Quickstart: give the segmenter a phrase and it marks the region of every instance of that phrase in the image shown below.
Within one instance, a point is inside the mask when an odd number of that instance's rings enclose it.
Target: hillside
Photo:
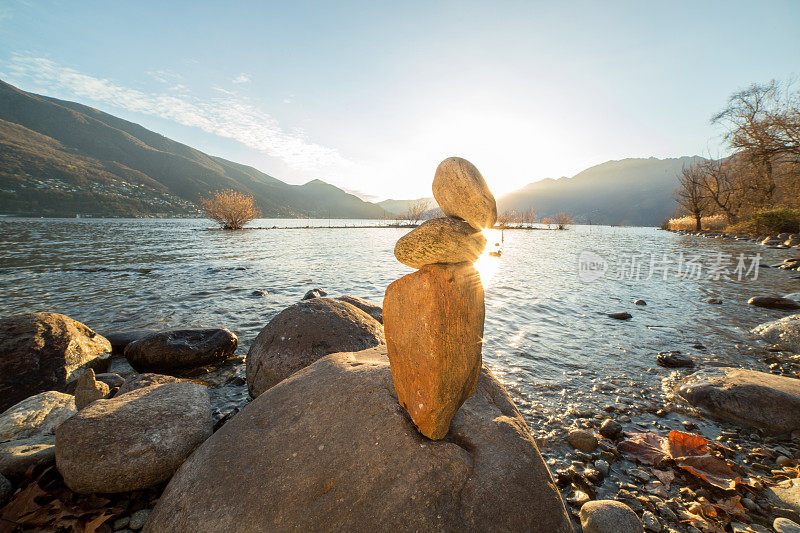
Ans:
[[[560,212],[571,213],[577,222],[599,224],[656,226],[674,213],[676,206],[673,194],[678,184],[678,176],[682,168],[702,158],[695,156],[669,159],[628,159],[608,162],[591,167],[570,178],[546,179],[532,183],[517,191],[508,194],[498,199],[498,212],[514,210],[523,213],[532,207],[538,218],[548,217]]]
[[[209,155],[146,129],[139,125],[77,103],[63,101],[26,92],[0,81],[0,213],[35,216],[73,216],[78,213],[102,216],[178,215],[195,213],[198,198],[215,190],[230,188],[253,194],[265,217],[379,218],[387,215],[385,209],[318,180],[301,185],[290,185],[250,167]]]

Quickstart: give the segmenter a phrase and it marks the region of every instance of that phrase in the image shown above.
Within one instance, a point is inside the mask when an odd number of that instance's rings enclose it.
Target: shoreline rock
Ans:
[[[793,353],[800,354],[800,314],[795,314],[773,321],[761,324],[750,331],[764,340],[773,344],[780,345],[792,351]]]
[[[398,530],[402,531],[529,530],[551,533],[572,533],[572,527],[558,491],[523,420],[503,388],[484,367],[475,393],[455,415],[447,439],[433,442],[420,435],[398,404],[384,346],[356,353],[337,353],[322,358],[260,395],[208,440],[180,468],[160,498],[145,527],[144,532],[214,530],[231,532],[261,530]]]
[[[151,372],[169,374],[192,368],[220,362],[233,355],[238,345],[238,338],[230,330],[223,328],[206,328],[204,329],[183,329],[162,331],[141,338],[127,345],[123,353],[131,366],[138,372]]]

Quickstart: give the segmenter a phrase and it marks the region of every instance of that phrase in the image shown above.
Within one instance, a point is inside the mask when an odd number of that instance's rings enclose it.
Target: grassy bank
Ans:
[[[800,209],[777,208],[759,211],[742,220],[732,223],[723,215],[704,216],[701,220],[701,230],[722,231],[735,233],[755,235],[765,235],[785,233],[800,233]],[[690,215],[679,218],[672,218],[665,222],[662,229],[696,231],[696,219]]]

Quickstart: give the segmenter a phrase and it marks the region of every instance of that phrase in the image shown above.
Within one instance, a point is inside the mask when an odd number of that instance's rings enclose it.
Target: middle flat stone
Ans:
[[[463,221],[447,217],[442,217],[427,221],[399,239],[396,244],[394,251],[397,260],[413,268],[420,268],[426,265],[438,263],[456,263],[467,262],[471,263],[477,260],[485,248],[486,240],[482,233]]]

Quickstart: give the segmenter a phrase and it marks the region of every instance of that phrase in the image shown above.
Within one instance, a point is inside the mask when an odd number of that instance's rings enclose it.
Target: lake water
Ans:
[[[599,411],[605,406],[657,401],[663,384],[674,372],[655,365],[657,351],[680,350],[698,359],[700,365],[744,365],[760,368],[747,329],[786,313],[753,308],[745,303],[753,295],[786,294],[800,290],[796,273],[766,268],[739,281],[735,270],[739,254],[745,254],[747,268],[753,255],[760,253],[762,264],[775,264],[799,252],[697,237],[681,236],[653,229],[578,226],[565,231],[506,230],[502,238],[502,258],[484,256],[479,262],[486,293],[486,312],[484,361],[506,385],[543,446],[560,433],[568,415]],[[0,219],[0,299],[3,316],[32,311],[56,311],[78,320],[99,332],[140,328],[227,327],[239,335],[242,355],[263,326],[279,311],[299,300],[311,288],[322,287],[332,296],[351,294],[380,302],[387,284],[412,270],[393,259],[393,245],[408,229],[388,228],[306,229],[301,227],[330,221],[261,220],[253,224],[263,228],[295,226],[295,229],[255,229],[238,232],[211,231],[205,220]],[[687,278],[677,276],[677,263],[696,256],[703,269],[726,258],[729,279]],[[589,251],[610,263],[607,275],[591,283],[581,279],[578,266],[580,254]],[[663,269],[647,279],[652,253],[662,268],[666,253],[667,280],[663,279]],[[627,321],[612,320],[605,313],[627,311],[634,317]],[[365,226],[378,221],[331,221],[336,225]],[[244,388],[224,392],[235,402],[244,398]],[[488,233],[489,249],[502,237],[498,231]],[[638,254],[642,266],[637,279],[631,254]],[[704,302],[712,296],[723,298],[722,306]],[[633,305],[635,299],[645,299],[647,306]]]

